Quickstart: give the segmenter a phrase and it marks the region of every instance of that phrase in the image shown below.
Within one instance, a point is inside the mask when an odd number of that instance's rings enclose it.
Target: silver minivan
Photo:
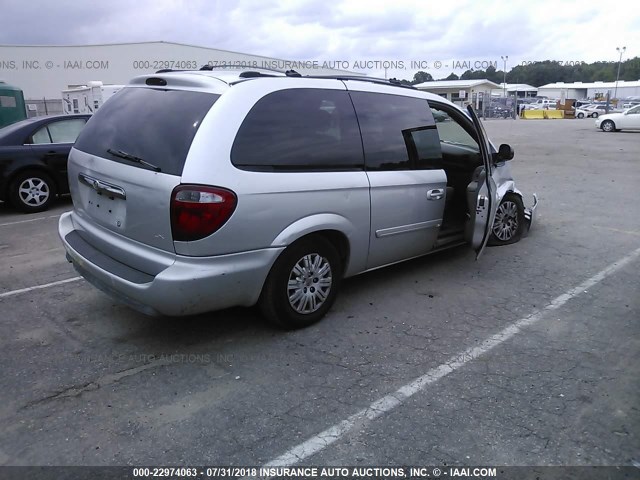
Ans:
[[[472,109],[463,110],[440,96],[401,86],[397,82],[363,77],[304,77],[295,72],[206,71],[164,71],[136,78],[101,107],[84,128],[69,157],[68,174],[74,209],[60,217],[59,232],[69,260],[83,277],[98,288],[146,314],[176,316],[189,315],[236,306],[259,305],[267,319],[285,328],[303,327],[321,319],[331,307],[343,278],[466,243],[480,254],[487,243],[499,245],[516,242],[529,231],[537,199],[526,209],[509,169],[514,150],[506,144],[495,150]]]

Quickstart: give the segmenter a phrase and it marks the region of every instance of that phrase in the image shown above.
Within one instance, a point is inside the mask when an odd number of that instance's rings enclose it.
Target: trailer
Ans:
[[[105,85],[100,81],[91,81],[86,85],[69,85],[68,89],[62,90],[63,111],[65,114],[88,113],[93,113],[112,96],[125,86],[123,85]]]
[[[23,92],[20,88],[12,86],[0,80],[0,128],[7,125],[17,122],[26,118],[25,102],[24,99]]]

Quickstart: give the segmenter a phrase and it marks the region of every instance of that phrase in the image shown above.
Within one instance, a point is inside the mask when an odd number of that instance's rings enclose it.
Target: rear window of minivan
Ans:
[[[74,145],[76,149],[117,162],[141,168],[149,168],[142,164],[133,162],[111,154],[108,150],[124,152],[160,168],[161,172],[174,175],[181,175],[189,148],[202,121],[219,96],[211,93],[138,87],[129,87],[121,90],[102,105],[89,121]]]

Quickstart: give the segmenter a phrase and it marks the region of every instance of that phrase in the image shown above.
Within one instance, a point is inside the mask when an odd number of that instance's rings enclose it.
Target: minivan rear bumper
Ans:
[[[73,224],[72,211],[62,215],[59,222],[59,232],[69,260],[77,271],[91,284],[118,300],[147,315],[186,316],[236,306],[250,306],[256,303],[270,269],[283,248],[273,248],[209,257],[191,257],[176,255],[173,263],[165,269],[154,275],[138,271],[108,256],[96,249],[79,235]]]

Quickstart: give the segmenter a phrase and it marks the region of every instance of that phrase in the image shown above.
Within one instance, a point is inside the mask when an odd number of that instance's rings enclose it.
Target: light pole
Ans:
[[[614,97],[617,101],[617,92],[619,76],[620,72],[621,60],[623,54],[626,50],[626,46],[621,47],[623,48],[616,47],[616,49],[619,53],[619,60],[616,79],[615,89],[614,93]]]
[[[508,59],[508,55],[506,56],[501,56],[501,58],[503,61],[503,95],[506,99],[506,64]]]

